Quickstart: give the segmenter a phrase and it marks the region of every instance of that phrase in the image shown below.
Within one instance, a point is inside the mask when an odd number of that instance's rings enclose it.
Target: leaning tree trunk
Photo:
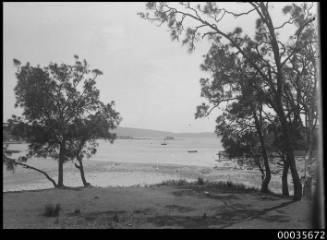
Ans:
[[[256,154],[252,154],[252,156],[254,160],[254,161],[258,168],[261,174],[261,178],[262,182],[263,182],[265,178],[265,174],[264,170],[261,165],[260,162],[259,157],[256,156]]]
[[[271,179],[271,171],[270,169],[268,157],[266,149],[264,142],[264,138],[262,134],[261,124],[260,124],[255,110],[254,109],[253,114],[254,118],[256,127],[260,142],[262,154],[264,165],[265,173],[264,178],[262,182],[261,188],[261,192],[266,193],[270,192],[268,187]]]
[[[77,158],[77,159],[79,163],[79,165],[75,163],[75,167],[79,169],[82,182],[85,188],[86,187],[92,185],[86,181],[84,170],[83,163],[81,158]]]
[[[65,142],[62,142],[60,145],[60,149],[58,165],[58,182],[57,187],[64,187],[63,180],[63,169],[65,153]]]
[[[24,163],[19,162],[15,161],[15,164],[18,165],[22,166],[23,168],[30,169],[34,170],[42,174],[52,183],[55,188],[57,187],[57,185],[55,181],[45,172],[41,170],[31,166]]]
[[[286,197],[290,196],[289,195],[288,184],[288,179],[289,163],[285,160],[285,156],[283,154],[282,158],[283,160],[283,164],[282,181],[282,195]]]
[[[268,187],[271,180],[271,171],[269,166],[268,157],[265,149],[263,146],[263,155],[265,171],[265,177],[262,183],[261,190],[261,191],[265,193],[269,192],[269,188]]]

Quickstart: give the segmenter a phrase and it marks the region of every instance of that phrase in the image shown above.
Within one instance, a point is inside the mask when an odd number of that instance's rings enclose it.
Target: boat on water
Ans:
[[[170,140],[174,140],[174,138],[169,136],[168,136],[163,139],[163,143],[160,144],[163,145],[167,145],[167,142],[165,141]]]
[[[10,154],[14,154],[22,152],[19,150],[6,150],[6,153]]]
[[[168,136],[164,138],[164,141],[169,140],[174,140],[174,137],[170,136]]]
[[[188,150],[188,153],[197,153],[199,151],[195,150]]]

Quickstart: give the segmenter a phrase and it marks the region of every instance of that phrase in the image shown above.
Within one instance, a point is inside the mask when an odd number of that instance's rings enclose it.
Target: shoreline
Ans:
[[[212,167],[172,164],[168,163],[164,164],[134,163],[124,162],[126,163],[110,161],[112,162],[89,161],[85,166],[86,179],[94,186],[104,187],[117,186],[149,185],[159,183],[166,180],[175,180],[182,179],[190,181],[200,178],[213,182],[218,181],[230,181],[236,183],[242,183],[250,187],[255,187],[259,188],[261,182],[259,174],[256,169],[250,170],[240,170],[229,167],[214,168]],[[39,186],[45,186],[38,189],[51,188],[50,182],[41,175],[32,171],[26,170],[22,173],[13,174],[4,179],[3,187],[3,192],[21,191],[26,189],[13,190],[13,186],[18,186],[24,180],[22,188],[33,185],[36,187],[25,190],[37,190]],[[75,167],[66,165],[64,172],[65,174],[64,181],[65,186],[78,187],[83,185],[80,179],[79,172]],[[273,176],[270,186],[272,191],[279,194],[281,187],[279,176]],[[49,172],[48,174],[56,180],[56,168]],[[32,183],[28,183],[30,178]],[[292,187],[290,183],[290,191]]]

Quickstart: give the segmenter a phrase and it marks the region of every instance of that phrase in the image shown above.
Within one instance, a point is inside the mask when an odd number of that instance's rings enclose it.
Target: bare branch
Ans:
[[[251,9],[250,10],[246,12],[236,13],[229,11],[224,8],[220,9],[222,10],[226,13],[234,16],[235,17],[239,17],[245,15],[247,15],[255,10],[255,8]]]
[[[287,24],[293,24],[294,22],[292,19],[294,18],[291,18],[287,21],[286,21],[278,27],[275,27],[274,30],[281,29],[282,28]]]

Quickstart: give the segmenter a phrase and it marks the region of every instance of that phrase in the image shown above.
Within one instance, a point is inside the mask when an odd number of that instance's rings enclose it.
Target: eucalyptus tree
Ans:
[[[74,155],[74,151],[71,147],[72,142],[83,139],[83,144],[80,144],[80,152],[85,147],[85,143],[95,138],[95,135],[90,134],[83,135],[77,123],[88,121],[88,125],[100,124],[95,134],[110,139],[115,136],[110,134],[109,130],[114,128],[119,124],[120,120],[119,114],[113,108],[114,103],[105,104],[99,100],[100,91],[96,88],[96,79],[103,74],[99,69],[91,69],[86,60],[80,61],[78,56],[74,55],[75,61],[74,65],[51,63],[47,66],[42,68],[39,66],[34,67],[27,63],[23,66],[19,60],[14,59],[14,63],[17,68],[16,76],[18,80],[15,90],[16,100],[16,107],[20,107],[23,111],[22,116],[14,116],[8,121],[14,135],[21,137],[29,143],[27,154],[25,160],[27,160],[33,156],[40,157],[53,157],[58,160],[58,181],[54,187],[64,187],[63,168],[64,163],[71,160]]]
[[[259,76],[265,87],[255,84],[253,85],[258,86],[257,91],[260,91],[262,96],[266,96],[270,105],[278,117],[282,130],[284,143],[286,146],[286,160],[289,163],[294,185],[294,200],[300,200],[302,196],[302,185],[297,171],[290,131],[290,126],[287,118],[288,110],[284,107],[285,77],[284,68],[292,58],[300,49],[299,40],[307,28],[315,19],[311,13],[310,6],[305,3],[300,6],[296,4],[288,5],[283,8],[283,12],[288,16],[288,19],[280,25],[276,26],[271,13],[271,3],[267,2],[256,2],[242,3],[244,11],[240,12],[231,11],[223,7],[223,3],[210,2],[202,4],[195,4],[187,2],[176,3],[156,2],[150,2],[146,4],[147,11],[139,13],[141,17],[155,23],[163,24],[166,23],[170,31],[171,36],[173,40],[181,40],[183,44],[187,44],[190,51],[194,50],[196,42],[205,38],[210,41],[214,41],[235,54],[237,58],[242,59],[255,75]],[[251,37],[247,34],[243,33],[241,28],[237,27],[232,31],[225,31],[222,27],[226,16],[232,16],[236,18],[246,18],[251,14],[256,14],[257,17],[255,29],[255,36]],[[292,25],[295,31],[290,34],[287,42],[282,42],[279,32],[287,27],[287,25]],[[217,91],[221,91],[221,87],[217,85]],[[291,40],[292,44],[288,44]]]
[[[317,36],[313,24],[310,24],[299,40],[298,43],[300,50],[293,55],[289,63],[285,68],[285,73],[287,81],[285,85],[285,101],[289,108],[290,108],[288,116],[294,122],[298,122],[294,127],[298,127],[297,131],[302,133],[305,143],[305,156],[311,163],[312,159],[313,151],[315,149],[316,145],[315,137],[318,120],[318,99],[317,64],[317,60],[319,57],[317,50]]]
[[[287,110],[287,118],[290,126],[291,138],[292,143],[295,149],[305,149],[304,178],[307,174],[307,165],[314,163],[313,152],[317,146],[317,142],[316,138],[317,134],[318,112],[318,99],[317,66],[317,60],[319,57],[317,50],[317,35],[314,24],[310,23],[297,40],[290,43],[289,46],[296,45],[298,49],[292,56],[287,64],[285,64],[284,71],[285,76],[284,95],[283,99],[284,105]],[[285,158],[285,147],[283,144],[283,137],[281,133],[281,127],[276,120],[272,127],[276,129],[274,131],[276,138],[275,145],[283,159]],[[287,181],[287,176],[289,165],[287,161],[284,161],[284,165],[282,177],[283,189],[283,194],[288,196]],[[284,49],[290,53],[295,46]]]

